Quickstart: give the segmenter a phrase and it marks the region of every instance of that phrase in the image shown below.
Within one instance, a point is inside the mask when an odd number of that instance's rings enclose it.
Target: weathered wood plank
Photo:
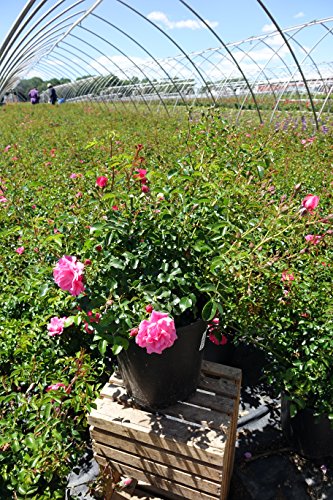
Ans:
[[[188,453],[194,454],[194,458],[198,453],[198,449],[202,448],[204,456],[208,452],[208,459],[213,461],[216,455],[221,456],[221,453],[225,446],[225,435],[218,430],[202,428],[192,426],[187,422],[181,422],[164,417],[131,408],[126,408],[119,404],[106,399],[101,400],[97,400],[97,409],[93,409],[88,418],[89,423],[95,426],[115,433],[119,432],[122,426],[126,429],[128,429],[133,436],[137,432],[141,433],[139,439],[145,439],[145,435],[149,434],[149,442],[158,446],[163,442],[168,446],[181,445],[185,450],[189,447]]]
[[[189,456],[185,456],[176,452],[172,453],[162,448],[156,448],[145,443],[115,435],[95,428],[90,431],[91,438],[94,442],[94,449],[97,449],[98,443],[109,447],[124,451],[130,454],[156,461],[164,464],[168,466],[175,467],[188,473],[195,474],[213,481],[220,481],[222,468],[223,456],[219,465],[214,467],[210,462],[194,460]]]
[[[234,381],[239,382],[241,381],[242,373],[240,369],[216,363],[203,360],[201,370],[204,373],[208,375],[215,376],[227,379]]]
[[[230,481],[233,469],[234,464],[235,444],[236,437],[238,416],[239,408],[239,404],[241,384],[241,377],[236,383],[238,390],[238,394],[235,401],[234,412],[232,416],[228,440],[228,445],[225,450],[223,461],[224,474],[228,481],[222,481],[221,488],[221,500],[227,498],[229,493]]]
[[[219,395],[214,395],[214,398],[211,393],[203,392],[199,389],[182,404],[199,406],[210,410],[214,410],[229,416],[232,415],[234,407],[234,399]],[[101,399],[102,398],[110,399],[126,405],[127,404],[139,408],[128,396],[126,390],[122,387],[107,382],[103,388],[100,394]],[[161,410],[161,413],[166,414],[170,412]]]
[[[220,485],[222,480],[222,473],[218,482],[214,482],[210,480],[206,479],[202,476],[203,470],[199,468],[198,469],[196,474],[190,474],[178,469],[177,466],[177,462],[176,461],[173,468],[166,465],[119,450],[95,442],[93,445],[93,449],[95,453],[106,458],[110,458],[111,467],[114,462],[136,469],[142,469],[147,473],[155,475],[173,482],[217,496],[220,494],[221,489]]]
[[[199,388],[210,392],[234,399],[237,397],[237,384],[233,381],[227,379],[221,378],[210,378],[209,376],[201,375],[198,385]]]

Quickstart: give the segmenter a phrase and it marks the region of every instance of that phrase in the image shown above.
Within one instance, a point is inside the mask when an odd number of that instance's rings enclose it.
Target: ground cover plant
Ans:
[[[86,416],[108,374],[104,354],[125,347],[138,323],[147,316],[147,305],[176,316],[197,309],[209,323],[213,321],[216,340],[221,342],[225,333],[259,344],[272,358],[270,376],[277,390],[287,389],[295,410],[310,401],[318,411],[330,413],[333,388],[330,361],[332,355],[331,242],[333,163],[332,136],[329,121],[317,135],[307,117],[296,123],[290,116],[276,127],[255,125],[250,121],[239,128],[229,124],[218,109],[193,110],[188,117],[184,110],[170,117],[131,109],[109,112],[101,105],[83,104],[58,106],[7,105],[1,108],[0,163],[0,227],[2,250],[0,260],[2,318],[0,326],[0,427],[0,490],[3,498],[64,498],[67,475],[85,448],[88,437]],[[54,271],[63,256],[70,256],[77,269],[76,289],[56,285]],[[157,262],[153,251],[165,245],[165,259]],[[117,292],[130,282],[130,299]]]

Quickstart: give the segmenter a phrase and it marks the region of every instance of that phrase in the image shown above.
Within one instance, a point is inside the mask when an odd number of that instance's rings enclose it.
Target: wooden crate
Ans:
[[[222,500],[227,498],[233,466],[241,380],[241,370],[214,363],[204,361],[199,385],[196,393],[185,402],[180,402],[157,413],[151,413],[134,407],[125,390],[121,379],[117,374],[113,374],[109,383],[105,385],[96,403],[97,409],[92,410],[88,418],[95,457],[101,466],[109,465],[123,476],[131,477],[149,484],[165,498],[202,499],[218,499]]]

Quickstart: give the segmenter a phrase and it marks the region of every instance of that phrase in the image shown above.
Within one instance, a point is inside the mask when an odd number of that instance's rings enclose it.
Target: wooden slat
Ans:
[[[224,476],[229,479],[222,481],[221,490],[221,500],[223,500],[228,497],[231,476],[232,474],[234,461],[235,447],[239,406],[240,393],[241,383],[241,378],[239,378],[237,382],[238,395],[235,401],[234,412],[231,419],[231,423],[228,440],[228,446],[226,446],[223,460]]]
[[[207,394],[206,392],[202,392],[201,390],[197,390],[194,395],[190,396],[187,402],[196,405],[209,409],[218,411],[224,413],[228,415],[232,415],[234,410],[234,400],[220,395],[216,395],[212,396],[211,394]]]
[[[95,428],[90,430],[91,437],[94,442],[94,450],[98,443],[109,447],[124,451],[133,455],[153,460],[171,467],[175,467],[188,473],[194,474],[213,481],[220,481],[222,468],[222,456],[219,466],[214,467],[209,463],[191,459],[191,457],[182,455],[178,453],[173,453],[165,450],[165,448],[156,448],[144,443],[139,442],[135,440],[126,439],[122,436],[118,436]]]
[[[204,373],[208,375],[215,376],[222,378],[228,379],[237,382],[241,382],[242,373],[240,369],[224,365],[218,363],[210,362],[203,360],[201,370]]]
[[[193,489],[154,475],[135,468],[114,462],[113,463],[114,468],[120,472],[120,474],[153,484],[157,487],[168,492],[171,492],[179,496],[184,499],[185,498],[191,500],[214,500],[220,498],[220,496],[216,496]],[[108,464],[108,460],[106,458],[99,455],[94,455],[95,460],[102,465]]]
[[[227,397],[234,399],[237,397],[237,384],[233,381],[221,378],[211,378],[205,375],[201,375],[198,385],[199,388],[207,391]]]
[[[165,479],[174,483],[178,483],[185,486],[217,496],[220,494],[222,477],[216,482],[202,478],[198,469],[198,475],[186,473],[175,467],[178,465],[176,461],[174,467],[170,467],[166,465],[119,450],[94,442],[93,447],[94,452],[101,456],[111,459],[111,464],[115,463],[120,464],[137,469],[143,469],[147,473],[152,474]]]
[[[198,390],[186,400],[186,404],[191,404],[212,410],[215,410],[228,415],[232,415],[234,404],[234,400],[224,396],[216,395],[214,397],[206,392]],[[100,394],[100,398],[106,398],[125,404],[132,404],[132,400],[128,396],[126,390],[122,387],[108,382],[103,388]],[[169,413],[166,411],[160,410],[160,413]]]
[[[213,463],[219,463],[225,444],[225,437],[221,432],[211,429],[194,427],[186,422],[180,422],[161,416],[156,416],[140,410],[124,407],[119,404],[106,399],[101,400],[97,400],[97,409],[93,409],[88,418],[88,422],[96,427],[115,433],[121,432],[123,426],[126,433],[133,437],[138,433],[137,439],[158,446],[163,446],[171,450],[175,449],[179,451],[183,449],[183,455],[189,454],[195,458],[205,457]]]
[[[174,417],[188,422],[192,422],[201,426],[226,431],[230,425],[230,418],[227,414],[214,410],[199,407],[191,404],[192,400],[191,398],[184,404],[180,402],[159,411],[161,415]],[[107,384],[102,391],[101,395],[103,396],[107,393],[109,398],[115,401],[120,396],[121,392],[117,386],[111,384]],[[208,401],[208,395],[206,395],[206,401]],[[210,399],[214,399],[211,396]]]

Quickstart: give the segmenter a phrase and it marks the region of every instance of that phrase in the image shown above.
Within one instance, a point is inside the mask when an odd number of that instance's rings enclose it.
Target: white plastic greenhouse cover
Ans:
[[[308,113],[312,114],[314,125],[318,128],[323,113],[330,110],[333,85],[333,62],[317,60],[318,48],[332,43],[333,17],[283,29],[261,0],[252,0],[255,7],[265,14],[273,27],[272,31],[258,36],[227,44],[223,38],[223,34],[214,29],[204,16],[204,11],[199,13],[192,7],[189,0],[169,0],[181,4],[195,21],[199,23],[209,31],[213,48],[203,48],[199,51],[189,53],[161,26],[127,1],[121,0],[107,0],[108,6],[116,4],[122,8],[124,20],[128,15],[135,16],[142,29],[154,30],[156,35],[167,40],[175,56],[161,59],[154,56],[154,44],[145,47],[140,40],[126,31],[126,24],[117,23],[101,14],[103,0],[28,0],[2,42],[0,49],[0,97],[13,90],[21,79],[27,78],[35,72],[45,80],[59,77],[69,79],[69,83],[56,87],[58,96],[66,101],[95,101],[116,110],[121,106],[142,104],[149,110],[160,110],[169,113],[180,105],[190,108],[194,105],[222,105],[233,109],[236,120],[240,119],[244,110],[252,110],[262,123],[262,109],[270,109],[270,122],[286,102],[292,102],[303,113],[305,100]],[[305,47],[302,42],[304,30],[311,31],[312,47]],[[133,51],[127,47],[133,47],[143,55],[139,58],[132,56]]]

